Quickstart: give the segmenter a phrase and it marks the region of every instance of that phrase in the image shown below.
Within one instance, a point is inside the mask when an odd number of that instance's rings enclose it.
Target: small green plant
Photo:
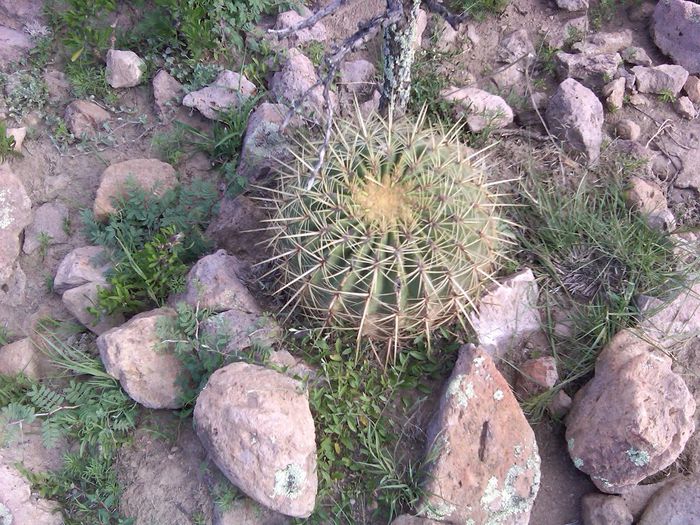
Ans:
[[[623,3],[616,0],[599,0],[589,11],[589,19],[591,27],[594,31],[599,31],[604,24],[612,21],[619,5]]]
[[[506,235],[497,210],[498,204],[484,180],[482,171],[463,155],[464,148],[458,141],[459,127],[446,131],[424,125],[424,113],[415,120],[385,120],[375,115],[367,120],[341,122],[331,137],[327,159],[315,183],[310,186],[308,169],[318,152],[318,143],[302,144],[298,163],[282,174],[280,186],[272,195],[276,213],[272,223],[274,254],[282,280],[280,291],[291,290],[287,306],[299,307],[308,317],[323,327],[351,331],[360,339],[379,341],[395,354],[402,341],[430,333],[469,311],[485,282],[500,266]]]
[[[537,53],[537,70],[548,76],[556,75],[557,67],[555,56],[559,49],[551,46],[545,42],[542,42],[538,48]]]
[[[15,150],[16,142],[14,136],[8,134],[6,124],[5,122],[0,122],[0,163],[3,163],[8,160],[20,157],[21,153]]]
[[[109,106],[115,106],[118,102],[118,96],[115,90],[110,87],[106,80],[105,69],[103,66],[90,63],[83,61],[67,64],[65,69],[67,77],[71,85],[71,91],[76,98],[85,99],[96,99],[104,101]]]
[[[409,101],[409,110],[417,116],[425,108],[428,121],[435,124],[442,122],[446,124],[453,121],[452,104],[442,97],[441,92],[449,86],[448,77],[442,71],[443,63],[448,63],[454,53],[438,51],[434,45],[426,49],[417,50],[416,58],[413,64],[411,74],[412,79],[411,88],[411,95]]]
[[[7,109],[9,115],[18,121],[33,110],[40,110],[45,106],[48,95],[47,88],[42,76],[35,71],[29,70],[20,70],[11,74],[5,78],[3,83],[5,88]]]
[[[668,103],[672,103],[676,101],[676,97],[674,93],[669,89],[662,89],[659,93],[659,99],[663,102]]]
[[[502,13],[509,3],[509,0],[449,0],[447,3],[451,8],[454,11],[461,13],[467,13],[478,20],[482,20],[490,14],[498,14]]]
[[[47,233],[43,231],[38,233],[37,238],[38,244],[39,242],[38,251],[39,258],[42,262],[44,260],[47,254],[48,249],[53,239],[53,237]]]
[[[311,60],[313,64],[317,67],[321,66],[326,51],[325,46],[322,42],[315,41],[311,41],[305,45],[303,50],[305,55]]]

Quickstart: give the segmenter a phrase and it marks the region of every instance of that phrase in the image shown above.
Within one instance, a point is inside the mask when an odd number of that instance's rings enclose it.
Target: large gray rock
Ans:
[[[123,324],[125,320],[123,315],[117,313],[108,315],[102,313],[98,315],[93,314],[91,309],[98,307],[99,293],[99,289],[108,287],[108,285],[100,281],[92,281],[69,289],[62,294],[62,302],[66,309],[84,326],[94,333],[100,335],[109,330]]]
[[[306,393],[298,382],[282,374],[259,366],[242,363],[234,363],[215,371],[198,397],[194,412],[194,425],[200,440],[216,464],[231,482],[252,498],[270,509],[295,517],[308,517],[314,509],[317,485],[315,431]]]
[[[136,86],[142,82],[146,68],[146,63],[135,53],[131,51],[117,50],[111,49],[107,52],[106,61],[106,79],[108,84],[114,88],[126,88]]]
[[[577,394],[567,420],[566,436],[571,457],[576,467],[590,475],[593,482],[602,492],[618,494],[628,491],[642,480],[669,466],[678,457],[694,430],[695,402],[682,378],[671,370],[672,360],[644,338],[628,330],[623,330],[605,347],[596,361],[595,376]]]
[[[156,159],[133,159],[113,164],[106,168],[102,174],[93,207],[93,212],[97,220],[103,220],[116,211],[114,207],[113,201],[127,194],[128,184],[132,183],[157,197],[176,186],[177,182],[176,172],[171,165]]]
[[[583,53],[590,54],[612,54],[617,53],[631,45],[633,41],[634,33],[631,29],[624,29],[616,32],[594,33],[587,36],[583,41],[572,44],[572,50]]]
[[[64,117],[67,127],[73,136],[79,139],[84,138],[90,139],[95,137],[103,128],[104,123],[110,120],[110,113],[94,102],[83,100],[75,100],[68,105],[65,110]]]
[[[6,284],[14,272],[14,263],[20,252],[20,236],[25,227],[30,223],[32,218],[31,207],[31,202],[21,180],[12,172],[7,164],[1,164],[0,170],[0,285]]]
[[[558,52],[555,56],[560,77],[565,78],[572,78],[578,81],[585,86],[593,90],[599,90],[616,75],[619,66],[622,62],[622,59],[618,53],[590,54],[570,54],[562,52]]]
[[[446,523],[473,524],[499,523],[513,525],[527,525],[540,482],[540,459],[534,434],[509,387],[492,360],[483,350],[467,345],[461,349],[458,360],[448,382],[435,417],[428,430],[427,443],[434,458],[427,468],[423,499],[419,504],[419,515]]]
[[[174,409],[179,408],[183,405],[182,392],[178,382],[186,372],[179,359],[162,344],[162,339],[159,335],[159,324],[161,320],[174,317],[176,312],[169,308],[161,308],[137,315],[123,325],[105,332],[97,338],[96,343],[107,372],[120,381],[122,388],[137,402],[148,408],[161,409]]]
[[[700,73],[700,4],[691,1],[681,0],[662,0],[657,3],[653,16],[651,33],[655,43],[664,53],[668,55],[677,63],[693,74]]]
[[[700,523],[700,475],[696,473],[691,476],[679,478],[667,484],[652,498],[639,522],[639,525],[688,525]]]
[[[69,239],[65,226],[65,221],[69,219],[69,210],[62,202],[54,201],[40,205],[35,211],[33,221],[25,230],[25,238],[23,246],[24,253],[31,254],[40,249],[45,250],[50,246],[58,244],[66,243]]]
[[[598,99],[592,91],[573,79],[567,79],[560,84],[558,89],[549,102],[545,116],[550,131],[568,147],[584,153],[590,161],[595,161],[599,157],[602,140],[602,127],[604,118],[602,105]]]
[[[111,269],[112,265],[104,248],[100,246],[83,246],[75,249],[68,253],[60,263],[55,276],[53,284],[53,290],[57,293],[61,294],[71,288],[76,287],[94,281],[100,282],[106,280],[106,273]]]
[[[449,87],[441,92],[441,97],[446,101],[455,103],[455,112],[458,117],[465,117],[469,129],[474,132],[478,132],[487,128],[491,129],[504,127],[513,122],[513,111],[503,98],[480,89],[469,87],[458,89],[454,87]]]
[[[32,495],[31,485],[19,471],[5,462],[0,456],[0,507],[0,524],[5,525],[63,525],[63,520],[56,503]]]
[[[636,66],[632,68],[632,72],[636,77],[636,84],[637,90],[641,93],[663,94],[664,92],[668,92],[675,96],[680,92],[688,78],[688,71],[681,66],[673,65],[661,65],[652,67]]]
[[[182,100],[182,104],[187,107],[196,108],[204,117],[214,120],[219,118],[220,113],[239,107],[256,92],[256,86],[244,76],[229,70],[222,70],[213,83],[201,89],[187,94]]]

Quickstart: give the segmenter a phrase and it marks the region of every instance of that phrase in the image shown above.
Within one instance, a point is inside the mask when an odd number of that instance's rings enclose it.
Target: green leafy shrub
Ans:
[[[0,163],[3,163],[8,160],[15,158],[20,157],[21,153],[15,150],[16,142],[14,136],[7,134],[6,122],[0,122]]]
[[[309,168],[318,154],[318,143],[302,144],[298,163],[281,175],[281,185],[274,195],[275,216],[272,225],[275,256],[282,279],[281,291],[290,290],[292,295],[286,305],[299,306],[308,317],[324,326],[354,331],[359,338],[388,342],[387,348],[396,349],[400,341],[426,334],[470,311],[486,280],[499,268],[505,236],[495,200],[480,169],[470,162],[457,138],[458,127],[445,132],[425,125],[422,114],[414,124],[406,120],[384,120],[375,115],[368,120],[341,122],[331,136],[327,158],[314,185],[308,187]]]

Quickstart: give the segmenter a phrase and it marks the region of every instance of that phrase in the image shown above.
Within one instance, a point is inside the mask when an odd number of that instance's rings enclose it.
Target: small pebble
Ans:
[[[621,119],[616,125],[615,131],[618,137],[624,140],[631,140],[635,141],[640,137],[641,131],[640,126],[632,120],[626,119]]]

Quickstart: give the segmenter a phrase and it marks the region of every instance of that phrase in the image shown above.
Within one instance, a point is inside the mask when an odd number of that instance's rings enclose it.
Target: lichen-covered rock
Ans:
[[[69,289],[62,294],[62,302],[66,309],[84,326],[94,333],[100,335],[109,330],[123,324],[125,320],[123,316],[117,313],[110,315],[101,314],[97,315],[93,314],[89,309],[98,307],[98,297],[99,289],[108,287],[108,285],[102,281],[91,281]]]
[[[665,468],[677,459],[694,430],[695,403],[682,378],[671,370],[672,360],[645,339],[628,330],[623,330],[605,347],[596,361],[595,376],[577,394],[567,420],[566,436],[570,455],[577,468],[590,475],[595,485],[604,493],[622,494],[647,477]]]
[[[655,43],[664,53],[668,55],[678,64],[682,66],[691,73],[700,73],[700,5],[691,1],[683,0],[664,0],[658,2],[654,11],[651,32]]]
[[[663,94],[667,92],[675,96],[680,92],[688,78],[688,72],[683,67],[676,65],[661,65],[653,67],[637,66],[632,68],[632,72],[636,77],[636,84],[637,90],[641,93]]]
[[[103,220],[115,211],[113,201],[126,195],[129,184],[133,184],[154,195],[159,196],[176,186],[177,182],[176,172],[171,165],[156,159],[133,159],[110,165],[105,169],[102,175],[93,206],[93,212],[97,220]]]
[[[589,5],[589,0],[556,0],[557,6],[562,9],[569,11],[582,11],[588,9]]]
[[[680,477],[668,483],[657,492],[649,503],[638,525],[687,525],[700,523],[700,476],[696,473],[690,476]]]
[[[122,388],[137,402],[148,408],[161,409],[173,409],[180,408],[183,402],[181,388],[178,383],[186,372],[180,360],[165,348],[159,335],[160,320],[175,317],[175,311],[169,308],[161,308],[137,315],[122,326],[111,329],[98,337],[96,343],[107,372],[120,381]]]
[[[572,78],[563,81],[549,102],[545,116],[550,132],[563,142],[565,146],[585,153],[589,161],[595,161],[599,156],[602,142],[603,108],[601,103],[592,91]]]
[[[470,315],[469,321],[475,332],[480,345],[495,356],[502,357],[512,350],[519,349],[534,335],[540,333],[541,327],[541,320],[537,305],[539,291],[534,274],[529,268],[505,279],[501,282],[492,286],[488,292],[483,295],[475,312]]]
[[[261,181],[275,168],[279,168],[285,162],[291,159],[290,147],[291,143],[286,132],[293,130],[298,123],[296,119],[290,121],[287,130],[281,129],[290,109],[286,105],[263,102],[251,114],[246,129],[237,173],[248,180],[254,183]]]
[[[593,493],[587,495],[582,498],[582,513],[583,525],[632,525],[633,521],[632,514],[621,497]]]
[[[32,218],[31,207],[31,202],[22,182],[10,169],[7,164],[1,164],[0,169],[0,285],[6,284],[13,274],[15,261],[20,252],[20,236],[25,227],[30,223]]]
[[[5,525],[62,525],[63,521],[57,504],[53,502],[33,496],[30,483],[16,468],[6,463],[0,455],[0,524]]]
[[[590,55],[588,54],[570,54],[562,52],[557,52],[555,56],[559,73],[562,78],[572,78],[578,81],[585,86],[593,90],[599,90],[616,74],[619,66],[622,62],[622,59],[618,53],[606,53]]]
[[[83,246],[75,249],[68,253],[60,263],[55,276],[53,284],[53,288],[54,292],[61,294],[68,289],[93,281],[105,281],[106,277],[106,273],[110,270],[112,266],[105,250],[102,246]]]
[[[499,61],[506,63],[512,63],[521,60],[526,64],[532,63],[536,56],[536,52],[526,29],[519,29],[504,36],[499,43],[497,51],[497,57]]]
[[[75,100],[68,105],[65,110],[64,117],[67,127],[73,136],[79,139],[84,138],[90,139],[95,137],[99,132],[103,130],[103,124],[110,120],[110,113],[95,103],[84,100]]]
[[[258,366],[240,362],[228,365],[214,372],[197,399],[194,412],[194,425],[200,440],[216,464],[232,483],[253,499],[273,510],[293,517],[308,517],[314,509],[317,485],[315,431],[306,393],[298,382],[280,373]]]
[[[403,514],[395,518],[391,523],[391,525],[439,525],[444,522],[440,522],[407,514]]]
[[[146,63],[136,53],[126,50],[117,50],[111,49],[107,51],[106,62],[106,79],[108,84],[115,89],[133,87],[141,83],[146,69]]]
[[[214,120],[218,119],[220,113],[240,106],[256,92],[256,86],[244,76],[229,70],[222,70],[213,83],[205,87],[187,94],[182,100],[182,104],[187,107],[196,108],[204,117]]]
[[[429,428],[427,442],[434,460],[427,468],[423,499],[419,505],[419,515],[453,524],[478,524],[527,525],[533,503],[539,489],[540,477],[540,460],[534,434],[507,383],[485,351],[469,345],[461,349],[457,362],[441,398],[437,413]]]
[[[582,41],[573,43],[571,47],[575,52],[584,53],[591,55],[604,54],[612,54],[617,53],[628,47],[632,44],[634,33],[631,29],[624,29],[619,31],[595,33],[588,35]]]
[[[54,201],[40,205],[35,211],[33,221],[25,230],[25,238],[23,246],[24,253],[31,254],[40,249],[45,250],[50,246],[67,242],[69,237],[65,230],[65,223],[69,216],[69,210],[62,202]]]
[[[179,106],[184,92],[182,84],[178,81],[165,70],[160,70],[154,77],[152,83],[155,104],[158,111],[163,115],[173,108]]]
[[[513,122],[513,111],[503,98],[477,88],[465,87],[460,89],[449,87],[441,92],[441,97],[446,101],[455,103],[455,112],[458,117],[465,117],[469,129],[474,132],[478,132],[488,128],[502,128]]]
[[[213,254],[201,258],[192,268],[188,274],[185,291],[180,295],[176,296],[175,301],[181,300],[191,305],[214,312],[221,312],[234,309],[242,312],[260,314],[260,309],[255,300],[241,280],[241,271],[242,263],[236,257],[228,255],[224,250],[219,250]]]

